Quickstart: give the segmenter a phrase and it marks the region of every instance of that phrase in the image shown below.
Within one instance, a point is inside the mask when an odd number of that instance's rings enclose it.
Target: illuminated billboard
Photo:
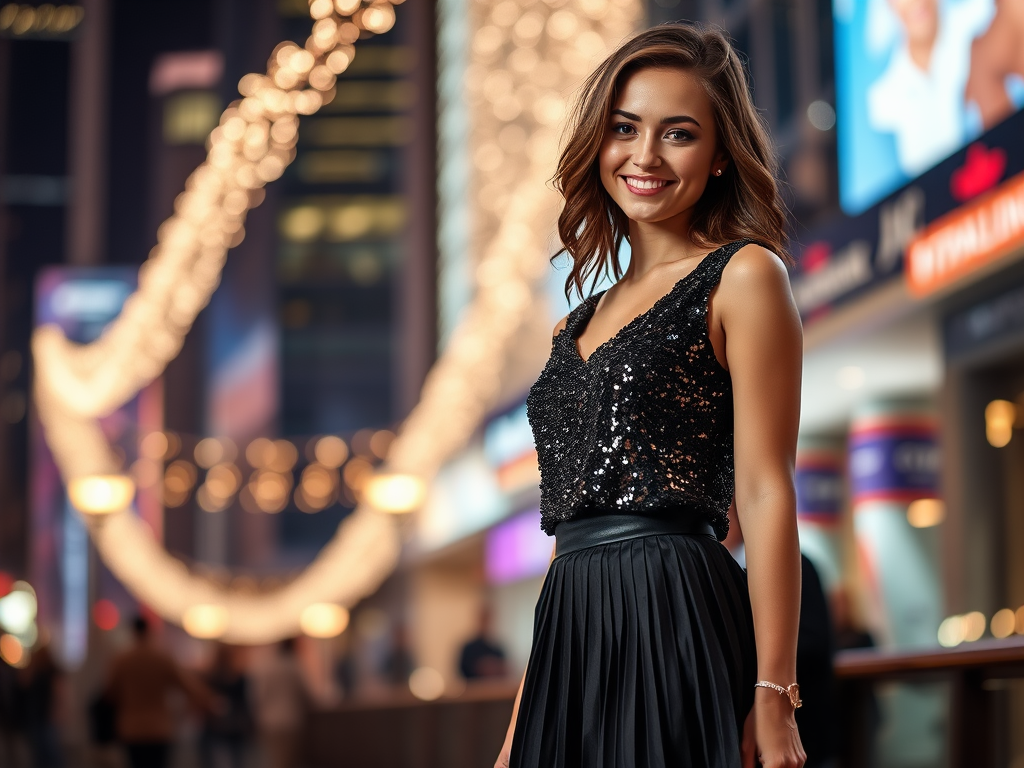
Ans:
[[[855,216],[937,164],[1024,106],[1024,16],[1020,3],[991,0],[834,0],[837,107],[841,205],[848,214]]]

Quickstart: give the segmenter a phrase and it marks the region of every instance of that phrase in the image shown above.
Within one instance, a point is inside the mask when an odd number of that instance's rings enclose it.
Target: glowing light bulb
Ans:
[[[227,609],[223,606],[208,604],[200,604],[189,607],[182,616],[182,626],[189,635],[201,639],[215,639],[223,635],[228,625],[229,615]]]
[[[316,603],[309,606],[302,611],[300,618],[300,627],[306,635],[316,638],[331,638],[340,635],[345,629],[349,622],[349,612],[339,605],[328,603]]]
[[[381,511],[394,514],[401,514],[411,512],[420,506],[425,498],[426,490],[424,482],[419,477],[403,474],[381,474],[370,478],[363,488],[366,500],[373,507]]]
[[[71,480],[68,485],[68,494],[72,505],[82,513],[98,515],[115,513],[126,509],[134,499],[136,487],[132,479],[124,475],[94,475]]]

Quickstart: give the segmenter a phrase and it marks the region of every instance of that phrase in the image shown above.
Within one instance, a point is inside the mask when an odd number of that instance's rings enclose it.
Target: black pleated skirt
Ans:
[[[753,703],[756,663],[753,626],[745,574],[723,545],[707,535],[661,534],[599,544],[557,556],[551,564],[536,608],[533,642],[511,752],[510,768],[739,768],[742,724]]]

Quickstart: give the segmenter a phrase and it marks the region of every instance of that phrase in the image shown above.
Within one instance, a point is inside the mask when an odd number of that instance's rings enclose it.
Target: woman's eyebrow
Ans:
[[[662,118],[660,124],[664,125],[686,123],[691,123],[699,128],[701,124],[694,118],[687,115],[679,115]],[[642,118],[638,115],[626,111],[621,109],[613,109],[611,114],[621,116],[636,122],[642,122]]]

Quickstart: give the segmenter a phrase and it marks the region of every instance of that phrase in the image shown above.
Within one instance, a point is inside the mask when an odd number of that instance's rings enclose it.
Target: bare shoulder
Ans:
[[[553,330],[552,335],[554,337],[558,335],[567,326],[568,315],[567,315],[557,322]]]
[[[789,281],[788,270],[780,257],[768,249],[756,243],[752,243],[744,246],[737,251],[728,262],[722,274],[723,287],[730,284],[748,290],[760,287],[771,290],[783,286],[788,290]]]

